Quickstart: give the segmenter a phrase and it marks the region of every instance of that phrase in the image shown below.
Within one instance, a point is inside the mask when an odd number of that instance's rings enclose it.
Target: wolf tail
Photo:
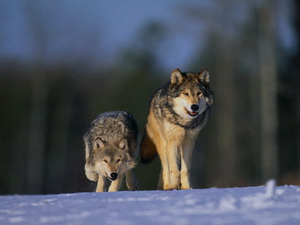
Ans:
[[[157,151],[154,143],[149,136],[147,130],[145,129],[144,137],[143,138],[141,144],[141,149],[140,153],[141,159],[141,163],[146,164],[150,162],[156,157],[157,153]]]

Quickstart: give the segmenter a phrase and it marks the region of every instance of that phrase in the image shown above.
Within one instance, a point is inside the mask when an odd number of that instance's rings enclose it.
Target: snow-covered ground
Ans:
[[[267,225],[271,224],[286,225],[300,225],[300,186],[285,186],[275,187],[274,182],[270,181],[266,186],[239,188],[218,188],[172,191],[147,191],[104,193],[83,193],[48,195],[26,195],[0,196],[0,224],[68,224],[72,225],[79,224],[118,224],[123,225],[130,224],[208,224],[249,225],[256,224]]]

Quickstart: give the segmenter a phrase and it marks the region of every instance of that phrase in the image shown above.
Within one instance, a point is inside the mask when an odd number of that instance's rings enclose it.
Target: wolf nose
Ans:
[[[199,106],[195,104],[194,103],[191,107],[192,111],[198,111],[199,110]]]
[[[112,179],[112,180],[116,180],[118,176],[118,173],[111,173],[110,175]]]

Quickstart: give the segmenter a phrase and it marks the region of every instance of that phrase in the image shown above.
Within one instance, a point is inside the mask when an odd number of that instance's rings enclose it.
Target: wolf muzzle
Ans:
[[[108,176],[109,179],[113,181],[117,179],[118,175],[118,173],[111,173],[110,176]]]
[[[193,117],[198,115],[199,113],[199,109],[200,109],[199,105],[195,104],[193,104],[193,106],[192,104],[190,108],[191,110],[192,111],[187,110],[187,111],[190,116],[194,116]]]
[[[194,103],[191,107],[191,109],[193,112],[197,112],[199,109],[199,105],[195,104]]]

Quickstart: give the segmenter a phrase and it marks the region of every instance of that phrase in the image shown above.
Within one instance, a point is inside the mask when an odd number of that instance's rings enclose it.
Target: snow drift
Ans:
[[[218,188],[170,191],[144,191],[128,192],[128,191],[109,193],[83,193],[48,195],[28,195],[0,196],[0,224],[85,224],[131,224],[222,224],[235,225],[260,224],[264,225],[275,224],[281,225],[285,224],[294,225],[300,225],[300,187],[296,186],[284,186],[276,187],[274,182],[270,181],[266,186],[239,188]]]

